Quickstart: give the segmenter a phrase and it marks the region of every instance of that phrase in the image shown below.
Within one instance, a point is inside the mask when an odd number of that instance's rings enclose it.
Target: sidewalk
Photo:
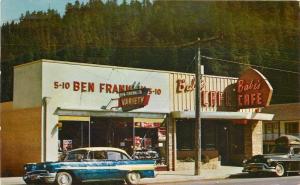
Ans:
[[[25,184],[25,183],[22,178],[23,177],[0,177],[0,185],[20,185]]]
[[[157,172],[158,176],[154,179],[147,178],[141,180],[141,184],[150,184],[159,183],[176,182],[191,181],[198,180],[219,179],[223,179],[229,177],[230,175],[242,173],[242,167],[228,166],[221,166],[217,169],[204,169],[200,171],[200,175],[198,176],[194,176],[194,168],[188,169],[190,170],[174,171],[161,171]]]
[[[194,181],[198,180],[219,179],[223,179],[229,177],[230,175],[237,174],[242,172],[242,167],[228,166],[221,166],[217,169],[204,169],[200,171],[200,176],[194,176],[194,168],[192,167],[189,169],[182,170],[176,171],[158,171],[157,174],[156,178],[149,178],[141,179],[140,185],[141,184],[149,184],[160,183],[175,182]],[[6,178],[0,178],[0,185],[20,185],[25,184],[21,177],[10,177]]]

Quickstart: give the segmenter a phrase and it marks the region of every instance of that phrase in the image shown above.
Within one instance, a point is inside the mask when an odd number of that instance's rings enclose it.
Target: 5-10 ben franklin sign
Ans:
[[[250,68],[249,69],[242,73],[240,77],[237,82],[236,88],[237,96],[237,105],[239,109],[264,107],[268,105],[269,105],[272,95],[273,89],[272,87],[266,78],[258,71],[254,69]]]

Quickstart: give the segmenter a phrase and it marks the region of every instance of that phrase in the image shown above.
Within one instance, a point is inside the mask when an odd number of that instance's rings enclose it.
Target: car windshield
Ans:
[[[68,153],[67,154],[64,160],[65,161],[82,161],[83,159],[87,159],[88,153],[86,150],[78,150],[76,151],[72,151]]]
[[[271,151],[271,153],[282,154],[288,154],[290,152],[290,148],[286,146],[276,145]]]

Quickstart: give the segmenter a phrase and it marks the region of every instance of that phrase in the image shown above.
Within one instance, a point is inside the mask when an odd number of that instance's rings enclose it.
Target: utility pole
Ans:
[[[195,111],[195,119],[196,117],[195,124],[195,166],[194,175],[200,175],[201,157],[201,102],[201,81],[202,77],[201,70],[201,52],[200,43],[205,42],[216,40],[223,39],[223,33],[222,33],[218,36],[209,38],[202,40],[201,41],[199,37],[197,40],[198,46],[198,54],[197,61],[195,65],[196,72],[195,77],[196,86],[195,93],[195,104],[196,102]]]
[[[202,77],[201,70],[201,57],[200,42],[200,38],[198,38],[198,55],[196,65],[195,67],[196,71],[195,78],[196,85],[195,100],[196,104],[195,111],[195,119],[196,117],[195,126],[195,175],[200,175],[201,157],[201,86],[200,88],[201,80],[201,75]]]

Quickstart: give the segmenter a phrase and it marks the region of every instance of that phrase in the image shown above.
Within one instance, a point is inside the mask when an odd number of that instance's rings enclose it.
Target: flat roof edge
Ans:
[[[31,65],[37,63],[41,63],[46,62],[50,63],[65,64],[73,65],[86,66],[94,67],[111,68],[123,69],[132,70],[142,71],[155,72],[172,74],[181,74],[192,75],[196,75],[193,73],[189,73],[177,71],[158,70],[154,69],[138,68],[129,67],[115,66],[110,65],[94,64],[86,63],[74,62],[57,60],[45,59],[41,59],[39,60],[33,61],[18,65],[14,66],[14,68],[17,68],[22,67],[27,65]],[[239,79],[236,77],[230,77],[213,75],[203,74],[203,76],[220,78],[233,79]]]

